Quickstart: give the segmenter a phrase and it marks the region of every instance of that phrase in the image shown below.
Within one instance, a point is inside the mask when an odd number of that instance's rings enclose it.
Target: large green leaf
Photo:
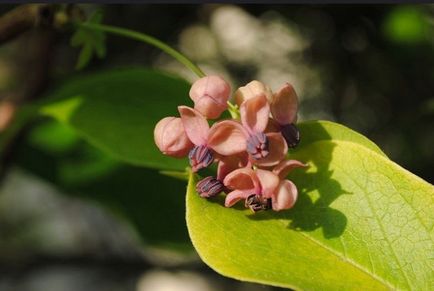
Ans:
[[[40,113],[54,117],[69,125],[92,144],[119,159],[131,164],[161,169],[182,170],[187,166],[186,160],[167,157],[160,153],[153,140],[153,132],[155,124],[162,118],[166,116],[178,116],[177,106],[191,102],[188,96],[189,84],[185,81],[169,75],[150,70],[140,69],[124,69],[98,73],[69,80],[62,86],[51,94],[50,101],[40,108]]]
[[[223,195],[211,201],[200,198],[195,190],[196,176],[190,177],[187,193],[187,224],[192,242],[202,259],[219,273],[237,279],[299,289],[322,290],[375,290],[398,289],[428,290],[433,287],[434,187],[375,151],[363,137],[357,140],[351,133],[343,134],[348,129],[340,128],[342,132],[338,134],[331,128],[311,123],[324,134],[307,133],[305,125],[301,125],[302,134],[306,139],[291,156],[304,162],[308,162],[310,166],[307,170],[296,169],[288,176],[299,188],[299,198],[294,208],[277,213],[269,211],[253,214],[243,207],[227,208],[223,206]]]

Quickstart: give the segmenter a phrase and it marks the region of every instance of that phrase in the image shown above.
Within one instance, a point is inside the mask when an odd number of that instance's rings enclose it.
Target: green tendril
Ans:
[[[151,45],[160,49],[166,53],[174,58],[182,64],[188,68],[200,78],[205,76],[204,72],[188,58],[176,50],[169,46],[163,42],[153,37],[146,34],[131,30],[123,28],[112,26],[100,24],[91,23],[87,22],[82,22],[80,23],[76,23],[78,26],[101,31],[118,35],[137,40]]]

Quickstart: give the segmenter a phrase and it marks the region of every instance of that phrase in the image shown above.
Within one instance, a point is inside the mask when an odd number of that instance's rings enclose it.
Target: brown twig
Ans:
[[[8,41],[35,27],[42,26],[51,26],[53,22],[54,18],[54,14],[56,6],[52,4],[27,4],[25,5],[19,6],[0,17],[0,44]]]
[[[0,45],[13,40],[16,49],[12,51],[13,55],[12,59],[14,80],[20,85],[0,93],[0,112],[3,116],[0,119],[0,137],[3,135],[0,146],[0,177],[4,174],[12,159],[14,146],[22,129],[15,129],[14,122],[16,122],[16,113],[22,105],[38,97],[46,87],[49,78],[50,62],[53,53],[55,29],[55,12],[58,7],[52,4],[28,4],[19,6],[8,12],[0,18]]]

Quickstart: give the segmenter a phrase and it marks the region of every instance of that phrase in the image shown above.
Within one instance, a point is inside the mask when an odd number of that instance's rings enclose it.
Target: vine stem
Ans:
[[[160,49],[177,60],[182,64],[188,68],[200,78],[204,77],[206,76],[204,72],[188,58],[179,52],[163,42],[153,37],[146,34],[124,28],[107,25],[85,22],[79,22],[81,23],[76,23],[78,26],[101,31],[118,35],[137,40],[151,45]],[[237,106],[228,101],[228,110],[231,115],[233,119],[239,119],[239,111]]]
[[[160,49],[166,53],[174,58],[182,64],[188,68],[200,78],[206,76],[204,72],[196,65],[192,61],[182,54],[168,45],[157,39],[153,37],[146,34],[124,28],[106,25],[86,22],[77,23],[78,26],[101,31],[118,35],[133,39],[144,42]]]

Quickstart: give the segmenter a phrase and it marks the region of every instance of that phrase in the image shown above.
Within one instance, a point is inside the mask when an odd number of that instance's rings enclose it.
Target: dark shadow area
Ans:
[[[312,167],[316,168],[316,172],[308,173],[302,169],[296,169],[289,174],[288,179],[294,182],[298,190],[298,199],[294,207],[291,209],[279,212],[266,211],[257,213],[252,215],[248,215],[249,218],[254,220],[275,219],[288,219],[289,223],[288,228],[299,231],[313,231],[322,227],[323,235],[327,239],[338,237],[343,233],[347,224],[347,217],[341,212],[329,206],[343,194],[349,194],[342,187],[338,181],[332,178],[333,173],[329,166],[335,145],[331,142],[321,147],[320,152],[315,152],[306,157],[303,152],[301,161],[307,163]],[[301,128],[302,143],[292,153],[297,153],[316,141],[325,140],[331,140],[330,136],[322,126],[318,124],[312,133],[306,132]],[[318,192],[318,198],[314,192]],[[303,141],[303,136],[307,137]]]

